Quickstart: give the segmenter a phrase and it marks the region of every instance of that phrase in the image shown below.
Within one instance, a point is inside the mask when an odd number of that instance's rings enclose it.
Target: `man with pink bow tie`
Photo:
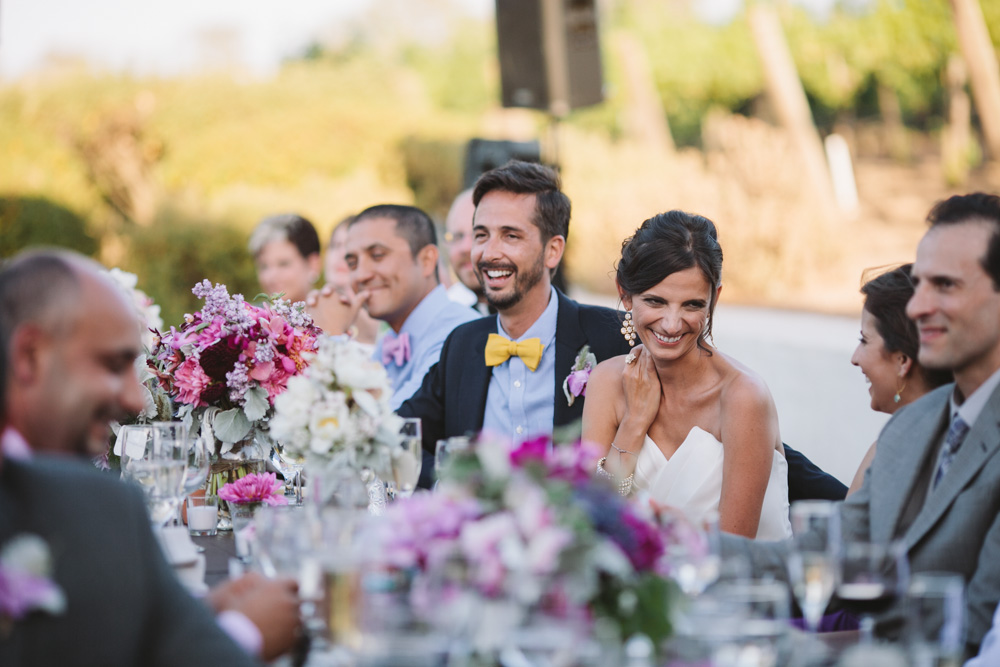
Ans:
[[[363,305],[372,317],[385,321],[391,328],[376,345],[375,356],[385,366],[393,388],[391,405],[394,410],[418,389],[426,373],[438,360],[444,340],[455,327],[478,317],[478,313],[471,308],[452,302],[440,282],[438,272],[438,251],[434,226],[429,216],[417,207],[399,205],[377,205],[361,211],[350,224],[345,247],[345,256],[355,294],[354,309]]]

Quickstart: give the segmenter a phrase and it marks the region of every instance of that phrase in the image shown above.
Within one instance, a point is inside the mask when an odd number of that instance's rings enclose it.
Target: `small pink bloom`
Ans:
[[[282,485],[277,481],[275,473],[252,473],[233,482],[228,483],[219,489],[218,494],[219,498],[237,504],[257,503],[262,502],[272,506],[285,505],[289,502],[282,494]]]

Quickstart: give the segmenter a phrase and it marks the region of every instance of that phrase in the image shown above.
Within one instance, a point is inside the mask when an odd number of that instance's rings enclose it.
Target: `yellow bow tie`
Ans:
[[[517,342],[512,341],[498,334],[490,333],[485,350],[485,362],[487,366],[496,366],[505,362],[512,356],[518,356],[532,372],[536,370],[540,362],[544,346],[541,343],[539,338],[532,338]]]

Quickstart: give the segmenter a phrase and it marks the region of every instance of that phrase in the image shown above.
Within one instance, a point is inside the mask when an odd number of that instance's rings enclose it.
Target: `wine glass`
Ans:
[[[837,553],[839,546],[839,512],[837,506],[829,501],[803,501],[792,504],[791,517],[793,532],[793,547],[787,559],[787,564],[790,584],[801,609],[808,631],[817,633],[824,612],[836,587],[838,570]]]
[[[863,642],[871,643],[874,629],[874,616],[888,610],[905,591],[910,581],[904,546],[899,540],[887,543],[853,541],[844,543],[840,557],[840,576],[835,592],[845,607],[861,616],[860,627]]]
[[[391,465],[393,478],[397,488],[397,493],[405,498],[411,496],[416,487],[422,466],[422,449],[421,422],[419,418],[408,418],[403,420],[403,424],[400,430],[400,439],[397,445],[391,452]]]
[[[211,463],[204,438],[199,437],[191,441],[186,450],[185,461],[186,465],[183,486],[184,495],[190,495],[203,487],[210,471]]]
[[[964,629],[965,605],[965,581],[962,575],[949,572],[924,572],[913,575],[906,598],[907,624],[906,636],[911,663],[915,665],[959,665],[965,648]]]

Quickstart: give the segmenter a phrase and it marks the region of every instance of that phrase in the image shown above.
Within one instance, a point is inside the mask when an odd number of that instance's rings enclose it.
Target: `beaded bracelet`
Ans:
[[[634,473],[619,482],[618,483],[618,490],[621,495],[627,497],[632,491],[634,477]],[[606,470],[605,465],[607,458],[608,457],[602,457],[598,462],[596,471],[597,475],[609,479],[614,482],[616,477]]]

